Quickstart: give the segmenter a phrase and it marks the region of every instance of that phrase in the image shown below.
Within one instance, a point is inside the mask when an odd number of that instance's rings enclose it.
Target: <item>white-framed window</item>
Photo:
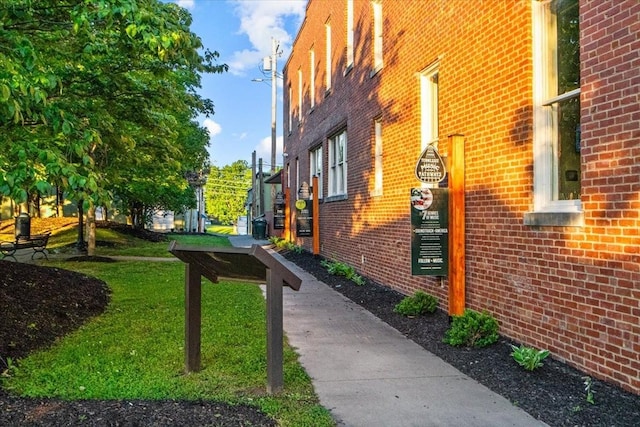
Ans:
[[[372,0],[373,18],[373,68],[372,72],[375,73],[383,68],[383,26],[382,3],[380,0]]]
[[[292,89],[290,84],[288,87],[288,131],[291,133],[293,129],[293,108],[292,104],[293,100],[292,95]]]
[[[346,49],[346,66],[348,70],[353,66],[354,58],[354,4],[353,0],[347,0],[347,31],[346,38],[347,42]]]
[[[331,89],[332,83],[332,40],[331,25],[329,21],[325,25],[325,86],[325,90],[328,91]]]
[[[323,193],[323,179],[322,168],[323,164],[322,149],[322,144],[321,146],[316,147],[310,151],[310,177],[317,176],[318,178],[318,188],[313,188],[313,193],[318,195],[318,199],[322,199]]]
[[[439,127],[438,120],[438,78],[439,80],[438,64],[434,64],[426,68],[420,75],[420,97],[421,119],[421,149],[426,148],[429,144],[433,144],[437,147]]]
[[[291,167],[289,161],[286,166],[286,186],[287,188],[291,188]]]
[[[315,52],[313,46],[309,52],[309,59],[310,63],[309,76],[310,81],[309,84],[309,88],[310,108],[313,109],[315,105],[315,70],[316,72],[315,65]]]
[[[300,180],[300,164],[299,159],[297,156],[295,160],[296,176],[296,192],[297,192],[301,183]]]
[[[298,120],[299,124],[301,123],[302,119],[302,113],[303,91],[303,79],[302,70],[300,67],[298,70]]]
[[[383,188],[383,148],[382,125],[382,119],[378,119],[374,120],[374,187],[371,196],[381,196]]]
[[[532,14],[533,22],[533,91],[534,113],[533,141],[534,189],[534,212],[581,212],[582,208],[580,199],[581,187],[580,128],[580,69],[579,46],[579,11],[578,0],[533,0]]]
[[[329,139],[329,175],[328,179],[329,191],[328,195],[332,196],[347,195],[347,163],[346,159],[347,153],[347,134],[345,129]]]

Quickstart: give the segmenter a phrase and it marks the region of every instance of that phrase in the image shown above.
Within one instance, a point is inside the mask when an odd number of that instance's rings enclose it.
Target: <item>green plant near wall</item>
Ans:
[[[357,285],[361,286],[365,284],[365,281],[363,277],[357,274],[355,268],[345,263],[340,262],[336,261],[332,261],[322,260],[321,265],[327,269],[330,274],[335,275],[343,276],[355,283]]]
[[[532,371],[544,365],[542,362],[551,353],[547,350],[540,350],[522,345],[519,347],[511,344],[512,351],[511,355],[518,364],[528,371]]]
[[[294,252],[299,254],[303,252],[303,247],[295,244],[280,237],[271,236],[268,240],[273,244],[279,249],[283,249]]]
[[[496,342],[499,337],[498,332],[499,326],[497,320],[486,311],[478,312],[467,308],[461,316],[454,316],[450,328],[445,334],[444,342],[453,346],[484,347]]]
[[[417,316],[422,314],[433,313],[437,309],[438,303],[437,298],[422,291],[416,291],[413,296],[407,296],[399,303],[394,308],[394,312],[395,312],[404,316]]]
[[[585,385],[586,401],[591,404],[595,404],[594,394],[593,387],[593,381],[591,377],[587,376],[581,378],[584,380],[583,384]]]

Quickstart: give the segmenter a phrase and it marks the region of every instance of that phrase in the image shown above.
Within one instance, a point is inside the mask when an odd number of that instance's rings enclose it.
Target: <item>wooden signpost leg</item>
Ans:
[[[283,236],[286,241],[291,241],[291,212],[289,204],[290,202],[290,189],[286,188],[284,192],[285,196],[285,216]]]
[[[201,358],[201,271],[197,266],[187,263],[185,266],[185,369],[187,373],[200,370]]]
[[[283,380],[283,279],[274,274],[271,269],[267,269],[267,289],[266,296],[267,312],[266,316],[267,330],[267,392],[270,394],[279,393],[283,388],[284,383]]]
[[[465,160],[464,139],[463,135],[453,135],[448,138],[451,165],[450,169],[449,232],[449,249],[450,253],[449,268],[449,316],[458,316],[464,314],[465,304]]]
[[[319,212],[319,199],[320,195],[319,192],[318,177],[314,175],[312,179],[313,197],[312,205],[313,215],[312,219],[313,223],[313,236],[312,240],[313,252],[314,255],[319,255],[320,251],[320,235]]]

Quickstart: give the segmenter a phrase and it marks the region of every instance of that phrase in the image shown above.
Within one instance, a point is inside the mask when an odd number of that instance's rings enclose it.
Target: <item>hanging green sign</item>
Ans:
[[[296,233],[298,237],[309,237],[313,236],[313,207],[312,200],[298,199],[295,204],[297,210],[296,221]]]
[[[411,230],[412,234],[411,243],[412,267],[412,275],[448,276],[448,188],[412,188],[411,193]]]

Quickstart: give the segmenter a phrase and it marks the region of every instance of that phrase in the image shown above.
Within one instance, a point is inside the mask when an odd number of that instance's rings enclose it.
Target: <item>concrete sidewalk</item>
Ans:
[[[279,255],[274,254],[303,280],[299,292],[284,288],[284,329],[290,343],[300,356],[300,361],[311,378],[322,405],[329,409],[339,426],[381,426],[385,427],[418,426],[542,426],[546,425],[422,348],[373,315]],[[253,243],[265,244],[251,240],[251,236],[230,236],[233,246],[249,246]]]

